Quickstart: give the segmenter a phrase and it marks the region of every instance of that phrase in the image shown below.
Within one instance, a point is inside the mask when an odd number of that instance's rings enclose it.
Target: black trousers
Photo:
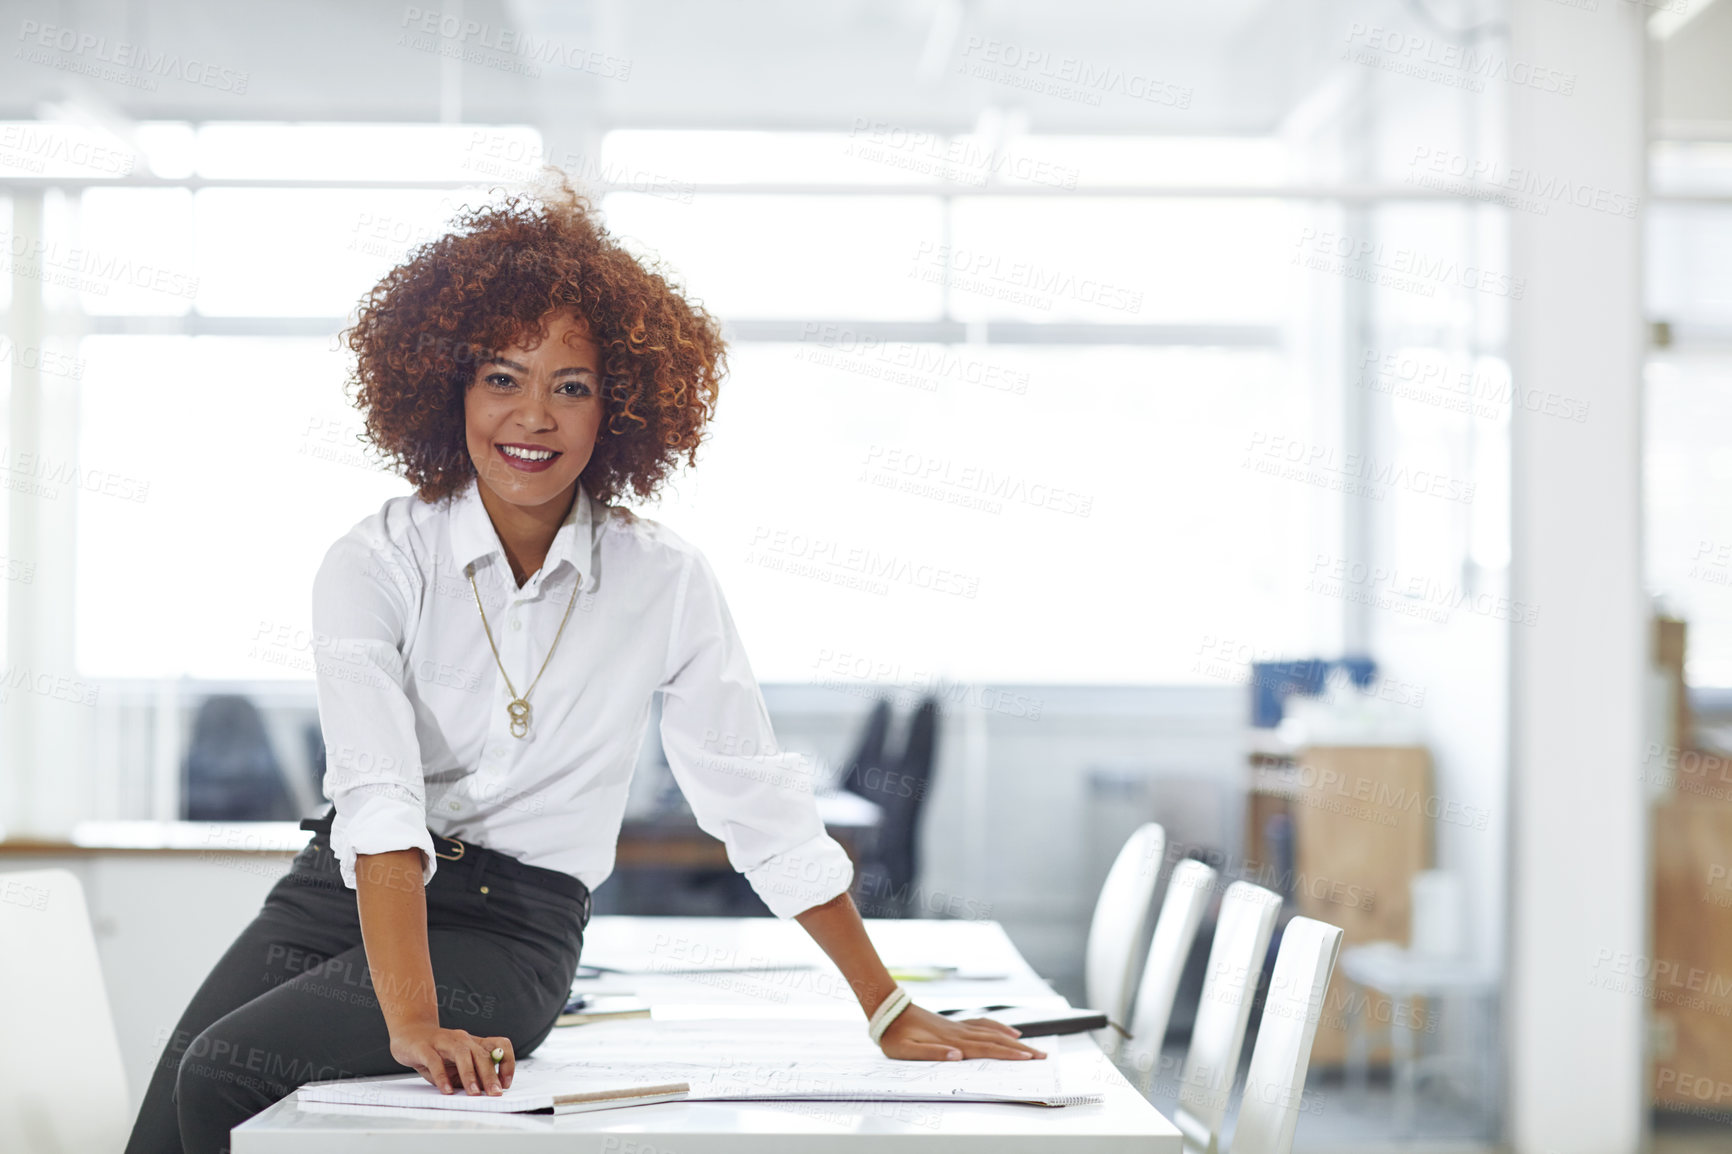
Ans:
[[[360,930],[356,894],[344,885],[327,836],[314,836],[195,994],[156,1064],[126,1150],[128,1154],[213,1154],[229,1150],[230,1130],[309,1081],[409,1071],[390,1055],[388,1031],[372,986]],[[511,1039],[516,1056],[526,1057],[547,1037],[570,994],[590,908],[586,889],[576,898],[537,882],[536,875],[575,880],[520,866],[507,877],[500,856],[470,847],[458,861],[442,861],[426,890],[429,946],[442,1027]]]

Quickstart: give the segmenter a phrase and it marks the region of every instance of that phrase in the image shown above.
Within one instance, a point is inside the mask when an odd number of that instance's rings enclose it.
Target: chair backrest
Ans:
[[[1217,877],[1216,871],[1202,862],[1188,859],[1174,866],[1152,937],[1149,953],[1135,997],[1129,1029],[1131,1037],[1123,1046],[1126,1063],[1132,1067],[1136,1083],[1145,1096],[1150,1094],[1179,983],[1203,916],[1209,904]]]
[[[198,707],[183,767],[183,815],[190,821],[294,820],[300,808],[290,792],[258,706],[246,695],[217,694],[207,697]]]
[[[1214,1154],[1237,1069],[1251,1006],[1282,900],[1276,893],[1242,881],[1230,884],[1223,897],[1191,1039],[1181,1078],[1178,1107],[1173,1120],[1190,1144]]]
[[[1443,870],[1426,870],[1413,874],[1410,883],[1410,949],[1416,955],[1438,958],[1460,958],[1465,952],[1465,911],[1459,875]]]
[[[118,1150],[125,1144],[132,1117],[123,1066],[81,885],[70,871],[56,869],[0,873],[0,989],[7,992],[6,1026],[15,1044],[0,1047],[0,1150]]]
[[[907,897],[912,891],[919,872],[919,827],[934,770],[939,727],[939,710],[936,696],[924,696],[910,718],[899,754],[878,753],[879,766],[869,762],[871,740],[885,740],[878,732],[879,714],[875,708],[864,752],[849,772],[848,789],[878,804],[882,816],[871,848],[857,871],[860,892],[871,904],[871,917],[904,917],[910,913]],[[883,716],[889,717],[887,704]]]
[[[870,791],[866,782],[875,776],[873,770],[881,776],[886,760],[886,745],[891,718],[891,706],[887,699],[880,697],[873,704],[856,745],[845,764],[846,768],[840,787],[863,796],[869,796]]]
[[[1294,917],[1284,929],[1249,1068],[1232,1144],[1232,1154],[1290,1154],[1315,1034],[1343,936],[1343,929],[1304,917]]]
[[[938,740],[939,712],[937,699],[929,695],[922,699],[911,717],[895,770],[898,777],[886,784],[884,801],[888,799],[901,818],[899,852],[911,883],[917,871],[918,822],[930,792]]]
[[[1137,829],[1121,848],[1102,886],[1091,923],[1085,954],[1085,996],[1090,1007],[1104,1012],[1113,1023],[1123,1025],[1129,1011],[1136,951],[1146,932],[1148,912],[1164,858],[1166,839],[1162,825],[1148,822]],[[1115,1048],[1116,1032],[1107,1030],[1101,1040],[1110,1054]]]

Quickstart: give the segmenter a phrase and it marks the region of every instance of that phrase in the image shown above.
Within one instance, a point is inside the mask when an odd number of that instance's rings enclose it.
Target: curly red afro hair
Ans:
[[[628,491],[647,500],[680,463],[696,464],[696,451],[713,412],[727,353],[718,321],[686,299],[662,268],[629,253],[604,229],[588,199],[575,193],[564,174],[550,168],[552,190],[511,193],[489,205],[459,210],[447,235],[419,246],[369,292],[342,339],[358,358],[347,384],[364,416],[367,439],[429,503],[457,494],[477,475],[466,446],[464,398],[481,357],[515,345],[531,345],[546,337],[547,321],[557,313],[574,314],[600,348],[605,414],[593,455],[580,476],[584,489],[606,504]]]

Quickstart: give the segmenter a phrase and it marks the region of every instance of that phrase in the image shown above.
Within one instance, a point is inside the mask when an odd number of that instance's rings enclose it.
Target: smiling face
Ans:
[[[464,398],[467,447],[482,487],[499,501],[530,511],[557,502],[560,513],[568,507],[577,479],[589,462],[603,416],[600,350],[583,323],[568,313],[551,319],[546,337],[532,348],[516,345],[481,356]]]

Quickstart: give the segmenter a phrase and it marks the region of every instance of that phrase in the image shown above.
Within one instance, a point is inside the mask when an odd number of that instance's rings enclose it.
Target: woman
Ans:
[[[307,1081],[414,1069],[445,1093],[496,1094],[512,1082],[514,1060],[545,1040],[570,991],[589,914],[589,891],[610,873],[630,776],[657,690],[664,694],[661,733],[669,764],[697,816],[777,917],[795,917],[843,972],[886,1056],[922,1060],[1044,1057],[996,1022],[955,1022],[909,1004],[873,949],[849,895],[852,866],[817,818],[807,763],[777,750],[766,710],[712,569],[698,549],[665,527],[609,503],[624,492],[647,499],[682,460],[692,464],[725,367],[718,323],[613,240],[562,178],[558,192],[465,211],[451,234],[419,249],[372,291],[347,335],[368,436],[418,491],[392,500],[334,543],[313,582],[317,693],[332,811],[285,876],[197,992],[155,1068],[128,1151],[226,1150],[230,1129]]]

